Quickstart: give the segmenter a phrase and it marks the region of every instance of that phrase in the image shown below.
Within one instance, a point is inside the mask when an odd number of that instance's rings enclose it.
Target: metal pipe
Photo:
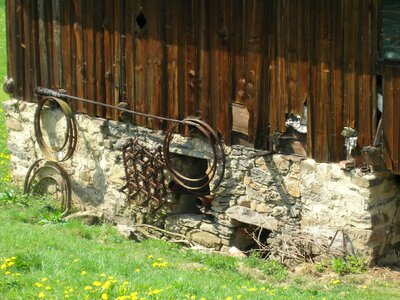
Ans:
[[[62,90],[56,91],[51,89],[40,87],[35,87],[35,93],[42,96],[49,96],[64,99],[69,99],[83,102],[95,105],[97,105],[112,109],[114,109],[135,115],[140,116],[147,118],[157,119],[157,120],[169,122],[175,122],[180,124],[184,124],[188,123],[184,120],[180,120],[164,117],[139,112],[131,110],[121,107],[104,103],[98,102],[91,100],[70,95],[66,94],[66,90]]]

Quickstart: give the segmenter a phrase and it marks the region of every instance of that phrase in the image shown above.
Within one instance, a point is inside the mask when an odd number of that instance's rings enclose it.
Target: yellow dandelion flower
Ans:
[[[53,289],[49,286],[46,286],[45,288],[46,290],[50,290]]]
[[[101,295],[101,299],[103,300],[107,300],[108,299],[108,295],[104,293]]]
[[[12,274],[11,273],[10,271],[7,271],[3,274],[8,275]]]
[[[229,297],[226,298],[226,300],[233,300],[233,298],[229,296]]]
[[[124,281],[123,284],[124,285],[128,285],[130,283],[128,281]]]
[[[39,288],[43,286],[43,284],[38,282],[37,283],[36,281],[35,286]]]
[[[140,273],[138,272],[142,271],[138,268],[136,268],[135,271],[136,273]]]
[[[11,267],[12,266],[15,264],[13,261],[11,261],[7,263],[7,266]]]
[[[113,280],[115,278],[113,276],[109,276],[108,278],[109,280]]]
[[[40,280],[43,282],[47,281],[49,279],[45,277],[44,277]]]
[[[207,299],[203,297],[201,298],[199,299],[201,300],[205,300]]]
[[[7,264],[3,263],[0,267],[1,270],[3,270],[7,268]]]
[[[153,289],[153,294],[156,295],[162,292],[164,290],[162,289],[155,289],[154,291]]]
[[[101,277],[105,277],[108,276],[104,273],[101,273],[100,275]]]
[[[111,282],[107,280],[103,285],[102,287],[103,289],[107,289],[110,288],[111,284]]]
[[[75,290],[73,288],[69,288],[68,292],[71,293]]]
[[[363,289],[367,289],[369,287],[367,285],[363,285],[362,287]]]
[[[247,290],[250,292],[255,292],[256,290],[256,288],[254,287],[250,288]]]
[[[82,271],[81,274],[81,276],[83,276],[87,274],[87,272],[86,271]]]
[[[14,255],[12,258],[11,256],[11,260],[16,260],[16,257]]]
[[[102,283],[98,281],[94,281],[93,284],[94,286],[98,287],[102,285]]]
[[[341,283],[342,282],[338,279],[334,279],[336,280],[332,280],[331,284],[333,285],[337,285]]]
[[[40,292],[38,295],[38,298],[43,299],[41,298],[45,298],[45,293],[44,292]]]
[[[153,257],[153,255],[148,255],[147,257],[148,259],[152,259]]]
[[[195,300],[196,298],[193,294],[190,298],[191,300]]]
[[[93,289],[92,286],[85,286],[84,289],[85,291]]]
[[[242,297],[241,293],[240,295],[239,293],[236,297],[236,299],[241,299]]]

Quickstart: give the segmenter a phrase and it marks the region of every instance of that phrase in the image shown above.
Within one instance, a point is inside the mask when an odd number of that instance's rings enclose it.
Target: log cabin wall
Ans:
[[[226,143],[235,142],[234,137],[237,132],[256,147],[269,147],[268,136],[275,132],[285,132],[286,113],[302,115],[307,107],[307,154],[320,162],[337,161],[345,158],[341,133],[345,126],[357,129],[359,146],[370,145],[376,129],[376,56],[379,32],[378,25],[379,0],[222,0],[218,1],[206,0],[95,0],[8,0],[7,4],[8,76],[14,80],[14,97],[28,101],[37,101],[33,92],[35,86],[66,89],[69,94],[115,105],[123,101],[133,110],[180,119],[189,116],[200,116],[222,133]],[[111,119],[118,119],[116,111],[77,102],[73,105],[77,111]],[[162,129],[168,125],[136,116],[132,121],[139,125]]]

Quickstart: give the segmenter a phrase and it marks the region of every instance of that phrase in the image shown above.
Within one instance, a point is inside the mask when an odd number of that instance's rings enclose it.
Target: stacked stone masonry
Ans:
[[[271,253],[278,253],[283,240],[308,235],[314,237],[316,241],[331,241],[336,234],[332,247],[343,247],[342,236],[344,232],[349,241],[349,251],[369,256],[375,262],[386,264],[398,264],[400,260],[400,207],[399,184],[394,176],[386,173],[363,173],[357,169],[349,171],[341,170],[338,164],[318,163],[300,156],[269,155],[264,152],[240,146],[224,147],[227,157],[225,178],[219,188],[213,192],[214,200],[210,209],[199,211],[193,208],[176,210],[173,203],[187,200],[182,196],[172,195],[164,217],[156,225],[169,231],[184,234],[191,242],[218,250],[225,251],[234,246],[242,250],[248,250],[255,243],[248,235],[249,230],[263,230],[268,233],[264,242],[271,248]],[[88,211],[96,209],[111,215],[120,223],[153,223],[150,216],[144,215],[140,208],[129,206],[126,201],[126,195],[118,190],[125,184],[121,148],[127,138],[136,136],[147,147],[154,149],[162,144],[163,133],[119,122],[111,121],[79,114],[76,118],[78,129],[78,139],[77,148],[72,158],[61,164],[70,175],[73,192],[73,201],[79,209]],[[8,144],[11,155],[11,171],[14,184],[21,186],[30,165],[42,156],[35,140],[33,121],[36,104],[11,100],[3,103],[8,131]],[[172,152],[186,156],[206,159],[210,156],[208,147],[198,139],[178,136],[174,138]],[[55,145],[62,139],[65,125],[62,114],[56,110],[46,109],[43,115],[43,131],[48,133],[50,142]]]

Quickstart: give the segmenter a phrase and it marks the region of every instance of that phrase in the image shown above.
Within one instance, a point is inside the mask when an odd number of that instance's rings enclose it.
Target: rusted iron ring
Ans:
[[[65,101],[58,98],[52,97],[44,97],[39,102],[35,113],[34,120],[34,126],[36,139],[38,143],[39,147],[43,154],[46,158],[52,161],[56,161],[61,162],[68,160],[73,154],[75,150],[77,142],[77,128],[76,124],[72,110],[69,105]],[[66,119],[66,131],[64,141],[60,147],[53,148],[46,144],[43,136],[42,129],[40,122],[41,116],[44,107],[47,102],[52,102],[58,105],[61,109]],[[57,153],[63,153],[62,157],[59,159]]]
[[[61,208],[63,216],[67,214],[71,207],[71,185],[68,174],[57,162],[51,161],[46,161],[46,159],[39,159],[32,164],[27,173],[25,178],[24,185],[24,194],[33,193],[37,193],[39,186],[46,180],[54,182],[58,186],[61,193]]]
[[[225,156],[223,146],[216,132],[206,123],[198,119],[192,118],[187,118],[182,121],[186,125],[195,127],[206,139],[212,149],[212,163],[207,173],[202,176],[194,178],[189,178],[175,169],[172,163],[170,149],[170,145],[173,137],[173,133],[179,123],[172,124],[166,133],[163,143],[163,153],[165,165],[173,181],[174,181],[188,191],[193,194],[203,195],[204,188],[211,183],[216,175],[218,175],[218,179],[214,184],[212,191],[216,189],[220,184],[224,176],[225,168]],[[221,171],[217,174],[218,167]]]

